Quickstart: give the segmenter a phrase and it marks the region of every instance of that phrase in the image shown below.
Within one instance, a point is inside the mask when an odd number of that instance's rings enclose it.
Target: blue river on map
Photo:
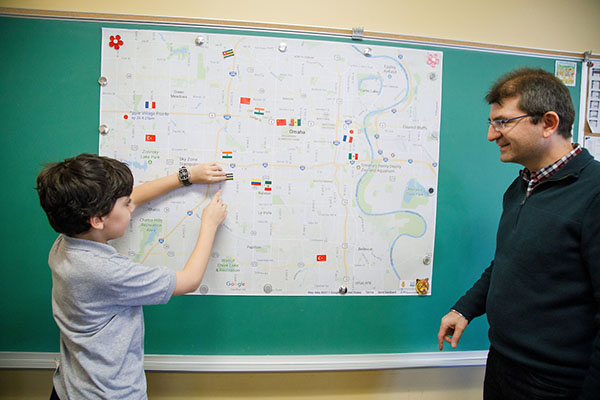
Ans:
[[[367,216],[382,216],[398,214],[409,214],[414,215],[420,218],[424,225],[423,232],[419,235],[414,235],[407,233],[403,233],[397,236],[391,244],[389,256],[391,266],[398,280],[401,280],[400,276],[395,266],[393,258],[393,252],[397,242],[401,237],[406,236],[413,238],[421,238],[427,231],[427,224],[425,219],[418,213],[408,210],[397,210],[380,213],[370,213],[364,210],[359,201],[359,188],[362,182],[362,181],[372,168],[373,161],[366,170],[366,171],[357,183],[355,197],[360,210]],[[366,115],[363,121],[363,127],[364,134],[369,146],[372,160],[374,158],[375,154],[372,144],[367,132],[367,120],[375,115],[383,113],[397,106],[405,101],[409,94],[409,89],[410,87],[408,73],[403,65],[398,60],[393,57],[387,56],[370,56],[371,59],[384,58],[398,65],[404,74],[407,89],[403,98],[399,101],[385,108],[372,111]],[[359,48],[352,46],[356,51],[363,55]],[[359,88],[362,83],[365,80],[359,80]],[[378,93],[381,94],[381,89]]]

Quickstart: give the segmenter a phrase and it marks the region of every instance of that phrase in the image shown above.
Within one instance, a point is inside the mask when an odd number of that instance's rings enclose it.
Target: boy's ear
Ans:
[[[98,216],[91,216],[89,222],[92,228],[99,230],[103,229],[104,225],[103,218]]]

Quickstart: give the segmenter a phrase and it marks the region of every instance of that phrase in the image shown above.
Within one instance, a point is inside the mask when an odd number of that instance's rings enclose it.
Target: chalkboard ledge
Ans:
[[[364,370],[436,367],[482,366],[486,363],[487,351],[451,351],[447,352],[365,354],[317,355],[295,355],[225,356],[213,355],[209,356],[189,355],[145,355],[144,368],[148,371],[222,372],[254,372],[315,371]],[[35,352],[0,352],[0,368],[7,369],[52,369],[56,368],[59,353]]]

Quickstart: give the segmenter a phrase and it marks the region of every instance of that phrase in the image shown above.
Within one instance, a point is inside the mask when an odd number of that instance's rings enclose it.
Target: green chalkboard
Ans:
[[[500,213],[502,193],[515,176],[519,166],[500,164],[497,147],[487,141],[487,119],[489,108],[483,99],[486,90],[499,75],[518,66],[527,65],[554,71],[556,59],[541,57],[431,46],[435,50],[443,51],[443,99],[440,141],[439,190],[432,289],[432,296],[350,297],[189,296],[174,298],[166,305],[145,307],[147,354],[216,355],[302,355],[436,352],[439,320],[480,275],[493,257],[496,227]],[[21,352],[58,352],[59,335],[51,312],[51,276],[47,263],[47,254],[57,234],[48,225],[33,188],[36,176],[44,164],[82,153],[98,151],[100,51],[102,27],[217,32],[215,28],[159,26],[89,21],[34,19],[6,16],[0,18],[0,93],[2,174],[1,229],[2,266],[0,274],[0,333],[0,351]],[[487,320],[480,318],[473,322],[463,337],[459,350],[487,350]],[[234,34],[275,36],[287,34],[219,29]],[[351,39],[302,36],[313,40],[333,40],[350,43]],[[580,86],[575,86],[571,93],[578,110]],[[365,41],[369,43],[393,46],[420,47],[416,45]],[[581,66],[578,62],[577,79],[580,83]]]

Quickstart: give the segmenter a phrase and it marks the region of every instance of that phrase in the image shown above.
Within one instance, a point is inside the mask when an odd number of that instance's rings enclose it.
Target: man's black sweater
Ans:
[[[564,385],[575,387],[584,385],[585,399],[600,395],[600,165],[585,149],[547,180],[541,183],[526,197],[527,183],[519,176],[504,193],[503,211],[499,225],[494,260],[475,284],[453,307],[469,320],[486,313],[490,324],[489,337],[492,347],[505,356],[553,378]]]

